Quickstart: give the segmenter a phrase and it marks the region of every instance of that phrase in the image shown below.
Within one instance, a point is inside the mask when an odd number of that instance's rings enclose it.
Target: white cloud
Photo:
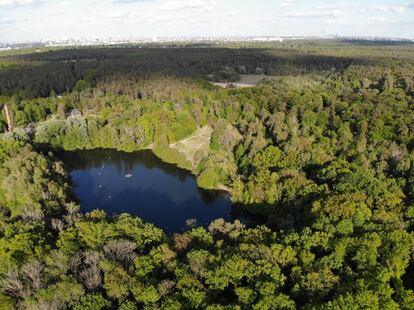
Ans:
[[[368,20],[372,22],[386,22],[390,21],[390,18],[386,17],[369,17]]]
[[[293,12],[288,13],[284,16],[294,18],[305,18],[303,19],[310,18],[331,18],[338,17],[342,15],[342,11],[340,10],[311,10],[307,11],[303,11]]]
[[[210,11],[214,10],[218,2],[214,1],[198,0],[170,0],[163,4],[161,7],[162,10],[173,11],[180,10],[197,9],[203,11]]]
[[[1,19],[0,17],[0,25],[9,25],[15,23],[15,20],[11,18],[6,17],[2,17]]]
[[[0,0],[0,42],[6,40],[27,40],[57,38],[63,36],[96,38],[129,36],[133,37],[170,36],[177,37],[186,36],[275,35],[322,35],[324,30],[342,35],[368,35],[413,37],[414,11],[414,0],[372,0],[368,1],[322,0],[256,0],[255,2],[238,0],[32,0]],[[23,28],[29,30],[23,33]]]
[[[378,5],[376,6],[372,6],[367,8],[366,10],[369,11],[369,10],[373,11],[384,12],[399,13],[403,13],[407,8],[407,6],[399,5]]]
[[[82,20],[86,22],[91,25],[95,25],[96,23],[96,17],[92,15],[86,15],[82,17]]]
[[[333,4],[319,5],[315,6],[315,9],[322,10],[340,10],[352,8],[358,8],[359,6],[360,5],[355,5],[345,4],[335,3],[337,4]]]
[[[292,5],[296,0],[284,0],[281,2],[281,6],[285,6],[284,7]]]
[[[33,4],[39,1],[35,0],[0,0],[0,6],[14,6],[29,5]]]
[[[363,25],[386,25],[397,24],[400,22],[397,20],[395,20],[388,17],[380,16],[373,16],[363,20],[359,21],[358,24]]]
[[[226,15],[230,17],[235,17],[239,15],[241,13],[238,11],[233,10],[229,12],[226,14]]]
[[[119,3],[132,3],[141,2],[152,1],[150,0],[112,0],[112,2],[116,4]]]
[[[60,27],[65,28],[70,28],[74,26],[74,23],[70,22],[64,22],[60,24]]]
[[[109,18],[120,19],[120,18],[124,18],[128,16],[128,12],[125,10],[117,10],[113,12],[108,15]]]

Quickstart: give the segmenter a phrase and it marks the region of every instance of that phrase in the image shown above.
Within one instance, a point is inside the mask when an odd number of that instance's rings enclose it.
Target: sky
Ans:
[[[365,36],[414,38],[414,0],[350,0],[346,1],[320,0],[149,0],[0,0],[0,42],[51,40],[69,38],[84,39],[109,38],[175,37],[210,36],[326,36],[332,35],[347,36]]]

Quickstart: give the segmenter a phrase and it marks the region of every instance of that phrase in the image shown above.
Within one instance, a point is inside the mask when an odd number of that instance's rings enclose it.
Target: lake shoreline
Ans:
[[[162,228],[167,232],[177,233],[189,229],[186,224],[190,219],[194,227],[202,226],[207,227],[214,219],[222,218],[229,222],[238,219],[248,223],[249,214],[240,209],[233,210],[234,206],[230,193],[222,188],[216,189],[204,189],[198,185],[196,177],[192,172],[170,163],[166,163],[150,150],[127,152],[106,148],[96,148],[70,151],[59,150],[54,153],[57,159],[63,162],[67,171],[69,171],[72,188],[77,201],[81,207],[81,211],[86,213],[98,209],[103,210],[108,214],[118,215],[124,213],[129,213]]]

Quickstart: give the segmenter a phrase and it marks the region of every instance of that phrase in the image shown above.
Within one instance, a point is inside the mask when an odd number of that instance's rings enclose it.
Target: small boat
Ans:
[[[126,178],[130,178],[134,175],[130,174],[126,174],[125,176]]]

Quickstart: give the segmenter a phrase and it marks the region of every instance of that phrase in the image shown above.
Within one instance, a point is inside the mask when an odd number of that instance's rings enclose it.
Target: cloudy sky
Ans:
[[[352,0],[344,1],[322,0],[152,0],[0,0],[0,42],[48,39],[75,38],[130,38],[158,36],[162,37],[195,36],[267,35],[284,36],[290,35],[301,36],[322,36],[336,34],[343,36],[380,36],[414,38],[414,0]]]

